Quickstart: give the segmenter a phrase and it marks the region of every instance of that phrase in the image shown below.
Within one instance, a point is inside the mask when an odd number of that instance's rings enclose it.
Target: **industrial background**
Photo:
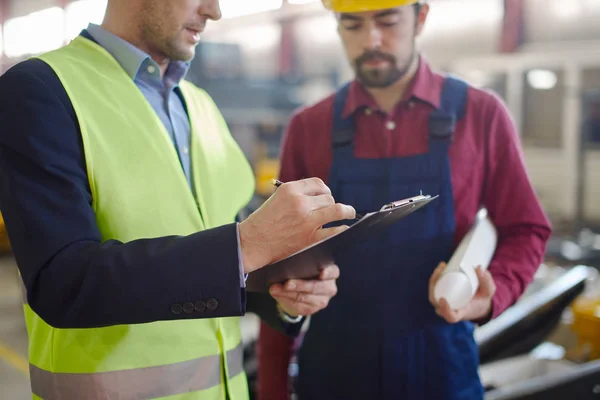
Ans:
[[[600,224],[600,182],[600,92],[600,0],[431,0],[431,13],[418,46],[435,68],[458,75],[474,84],[494,90],[507,104],[520,131],[528,170],[536,190],[556,229],[546,259],[526,296],[499,323],[478,332],[482,358],[482,372],[491,390],[500,386],[511,387],[533,382],[585,381],[584,393],[600,397],[600,368],[593,362],[600,357],[600,290],[595,276],[600,264],[600,238],[595,233]],[[233,133],[254,168],[257,179],[256,195],[249,209],[256,208],[271,192],[270,179],[277,175],[279,148],[284,127],[294,109],[322,98],[352,77],[339,41],[334,17],[323,9],[320,0],[221,0],[223,21],[209,23],[187,79],[206,89],[219,105]],[[0,0],[0,74],[29,56],[60,47],[76,36],[90,22],[101,23],[107,0]],[[21,306],[20,288],[7,237],[0,216],[0,246],[4,255],[0,259],[0,399],[29,399],[27,372],[27,341]],[[247,344],[246,365],[251,381],[255,370],[253,341],[256,335],[257,321],[251,314],[244,319],[244,335]],[[516,343],[519,335],[528,339]]]

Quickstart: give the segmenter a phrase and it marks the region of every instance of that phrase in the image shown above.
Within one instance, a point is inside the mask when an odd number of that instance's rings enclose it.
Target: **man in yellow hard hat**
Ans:
[[[294,281],[294,288],[272,285],[268,294],[247,293],[245,278],[249,274],[341,230],[321,228],[330,222],[355,217],[352,207],[333,204],[329,189],[317,178],[285,183],[255,212],[238,224],[235,217],[253,196],[254,182],[251,168],[228,129],[225,121],[209,95],[184,79],[207,21],[220,19],[219,0],[109,0],[102,26],[91,24],[68,45],[19,63],[0,77],[0,205],[26,292],[24,309],[29,341],[30,382],[33,398],[75,400],[115,399],[246,400],[250,397],[244,369],[240,316],[251,310],[288,335],[299,330],[301,319],[325,307],[336,291],[337,265],[327,265],[318,279]]]
[[[372,212],[389,202],[423,193],[440,196],[435,201],[402,221],[385,234],[336,256],[342,272],[337,294],[328,307],[312,317],[298,355],[299,374],[297,388],[300,400],[369,399],[450,400],[483,398],[483,389],[478,374],[478,350],[473,338],[474,322],[482,324],[499,315],[520,297],[541,262],[551,229],[526,173],[517,133],[505,107],[497,97],[457,79],[434,73],[416,48],[415,38],[422,32],[430,7],[413,0],[326,0],[325,6],[336,13],[339,34],[356,79],[325,99],[296,112],[289,123],[282,150],[280,180],[291,180],[304,176],[319,176],[329,185],[336,200],[352,205],[359,213]],[[478,273],[480,289],[464,309],[450,310],[447,302],[430,300],[430,292],[444,266],[471,225],[481,205],[487,208],[500,236],[497,251],[487,271]],[[263,325],[259,343],[259,390],[262,400],[287,398],[287,370],[293,341]]]

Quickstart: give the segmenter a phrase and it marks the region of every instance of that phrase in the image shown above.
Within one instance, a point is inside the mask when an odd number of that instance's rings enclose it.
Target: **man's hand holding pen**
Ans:
[[[255,212],[239,225],[242,256],[245,272],[249,273],[286,257],[312,244],[346,229],[348,226],[338,226],[324,229],[323,226],[333,222],[355,219],[355,210],[349,206],[335,203],[330,190],[320,179],[313,178],[304,180],[280,184],[274,194]],[[336,280],[340,273],[337,266],[330,265],[322,271],[320,279],[308,281],[297,280],[289,281],[284,285],[272,285],[271,294],[278,302],[283,311],[292,316],[301,315],[311,315],[327,306],[329,301],[337,292]]]

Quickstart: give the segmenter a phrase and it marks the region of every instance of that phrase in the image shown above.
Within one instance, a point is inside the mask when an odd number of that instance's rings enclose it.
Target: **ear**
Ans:
[[[339,36],[341,33],[340,15],[341,14],[336,12],[335,14],[334,12],[334,17],[336,21],[336,30]]]
[[[429,5],[428,3],[424,3],[419,7],[419,11],[417,16],[416,27],[416,36],[420,35],[424,27],[429,11]]]

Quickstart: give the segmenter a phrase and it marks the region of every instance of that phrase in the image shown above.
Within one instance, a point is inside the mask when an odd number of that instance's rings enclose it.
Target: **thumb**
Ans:
[[[481,297],[490,297],[494,294],[495,290],[495,284],[492,275],[488,271],[484,271],[478,266],[476,270],[479,281],[478,295]]]

